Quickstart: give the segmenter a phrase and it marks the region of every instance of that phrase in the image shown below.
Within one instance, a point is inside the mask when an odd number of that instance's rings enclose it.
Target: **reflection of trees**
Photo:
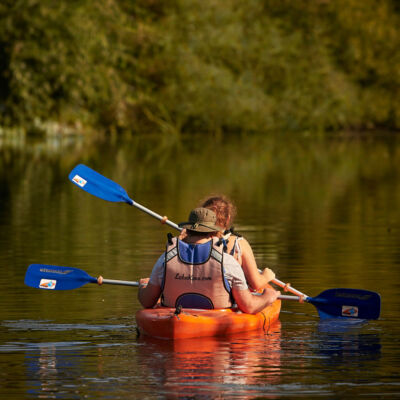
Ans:
[[[304,278],[310,286],[298,288],[313,296],[323,289],[338,285],[353,286],[355,281],[362,287],[374,289],[369,266],[390,265],[399,261],[397,226],[400,218],[397,205],[400,199],[400,148],[396,138],[318,140],[309,138],[250,137],[246,138],[235,137],[228,140],[192,135],[191,137],[171,140],[155,136],[139,137],[122,141],[101,141],[90,145],[80,142],[74,147],[62,146],[56,151],[47,151],[45,147],[28,146],[24,148],[3,147],[0,153],[1,213],[0,247],[7,249],[0,258],[12,253],[12,259],[25,268],[32,260],[81,267],[93,275],[102,274],[111,278],[135,280],[141,276],[147,276],[159,252],[163,249],[168,228],[162,227],[152,218],[126,205],[110,204],[84,193],[67,181],[67,174],[81,161],[121,184],[136,201],[176,222],[185,220],[190,209],[209,193],[225,193],[234,199],[238,207],[236,227],[252,244],[260,266],[271,265],[282,279],[291,281],[294,286]],[[17,280],[22,271],[9,270]],[[318,280],[318,287],[308,279],[311,275]]]

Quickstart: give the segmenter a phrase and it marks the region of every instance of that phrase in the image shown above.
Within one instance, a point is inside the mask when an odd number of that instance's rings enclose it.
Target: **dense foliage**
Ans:
[[[218,131],[261,132],[276,130],[288,131],[386,128],[396,130],[400,128],[400,37],[400,8],[395,0],[353,0],[319,1],[259,0],[221,2],[214,0],[110,0],[103,2],[88,0],[3,0],[0,5],[0,124],[4,126],[34,126],[47,121],[55,121],[60,125],[80,128],[102,128],[107,131],[162,131],[168,133]]]

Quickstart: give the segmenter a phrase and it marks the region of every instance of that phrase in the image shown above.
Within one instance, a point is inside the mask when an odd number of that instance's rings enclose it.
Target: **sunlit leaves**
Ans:
[[[214,0],[175,0],[166,2],[159,0],[109,0],[101,3],[90,0],[19,0],[0,3],[0,124],[5,125],[29,125],[35,119],[57,121],[61,124],[77,124],[114,131],[161,131],[166,133],[235,131],[248,132],[354,129],[383,127],[394,130],[400,128],[400,37],[398,33],[400,14],[394,0],[305,1],[259,0],[221,2]]]

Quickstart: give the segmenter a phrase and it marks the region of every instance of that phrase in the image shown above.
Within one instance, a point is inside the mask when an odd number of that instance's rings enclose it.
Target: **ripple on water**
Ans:
[[[0,352],[6,353],[7,352],[16,352],[20,351],[25,352],[33,351],[35,352],[39,350],[50,348],[57,350],[80,350],[84,348],[93,347],[92,343],[81,341],[68,341],[66,342],[42,342],[38,343],[24,342],[8,342],[3,345],[0,345]]]
[[[102,347],[121,346],[121,337],[114,332],[122,333],[131,331],[131,326],[122,324],[93,324],[79,323],[75,324],[57,323],[47,320],[4,320],[0,326],[3,332],[2,336],[4,340],[4,344],[0,345],[0,353],[4,353],[26,351],[35,351],[50,348],[54,350],[64,351],[79,350],[95,347]],[[21,340],[15,342],[15,334],[11,332],[24,332],[24,336],[19,335]],[[43,335],[39,332],[46,332],[46,341],[41,341]],[[64,340],[60,340],[60,332]]]
[[[16,330],[31,331],[64,331],[79,330],[102,331],[106,331],[121,330],[130,329],[131,327],[127,325],[117,324],[98,324],[94,325],[82,323],[72,324],[67,324],[53,323],[48,320],[5,320],[1,325],[11,330],[18,331]]]

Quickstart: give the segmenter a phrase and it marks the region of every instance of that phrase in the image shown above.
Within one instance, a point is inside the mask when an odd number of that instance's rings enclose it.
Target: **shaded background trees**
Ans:
[[[60,1],[42,0],[5,0],[0,6],[0,124],[4,126],[22,125],[28,130],[50,121],[80,130],[101,128],[106,131],[162,131],[166,133],[220,131],[263,132],[275,130],[293,131],[383,128],[396,131],[400,126],[400,39],[397,31],[400,24],[400,9],[394,0],[292,2],[272,0],[243,2],[236,0],[228,2],[193,0],[175,0],[166,2],[159,0],[110,0],[102,4],[89,0]]]

